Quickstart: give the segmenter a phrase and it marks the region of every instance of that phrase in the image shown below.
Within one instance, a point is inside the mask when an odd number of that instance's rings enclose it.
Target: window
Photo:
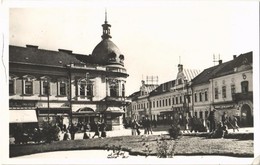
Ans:
[[[202,93],[200,91],[199,96],[199,101],[202,102]]]
[[[182,101],[182,96],[180,96],[180,103],[184,103]]]
[[[153,108],[155,108],[155,101],[153,101]]]
[[[160,101],[160,108],[161,106],[161,99]]]
[[[215,99],[216,99],[220,98],[218,96],[218,87],[216,87],[215,90]]]
[[[236,93],[236,89],[234,84],[232,84],[231,87],[231,95],[234,95]]]
[[[64,82],[60,82],[59,85],[59,91],[58,95],[60,95],[65,96],[66,94],[66,83]]]
[[[168,106],[168,99],[165,99],[165,103],[166,105],[164,106]]]
[[[173,96],[172,101],[173,106],[175,104],[175,100]]]
[[[163,106],[164,108],[165,102],[164,98],[162,101]]]
[[[26,75],[24,76],[23,77],[23,82],[22,80],[23,84],[23,94],[26,95],[32,95],[33,93],[33,82],[35,78],[34,76]]]
[[[195,112],[195,116],[197,117],[197,112]]]
[[[205,119],[209,118],[208,117],[208,111],[205,111]]]
[[[45,95],[51,94],[49,92],[49,82],[45,81],[43,81],[42,84],[42,93],[40,94]]]
[[[205,101],[208,101],[208,92],[206,90],[204,94],[205,98]]]
[[[79,90],[79,95],[82,97],[88,97],[92,98],[93,96],[93,83],[90,81],[85,80],[87,79],[83,79],[79,81],[79,86],[78,84]]]
[[[178,97],[176,97],[176,104],[178,104]]]
[[[15,94],[14,89],[14,80],[9,80],[9,95],[11,95]]]
[[[111,80],[109,86],[110,84],[109,88],[110,86],[110,95],[111,97],[115,97],[119,96],[119,88],[118,81],[114,80]]]
[[[125,97],[125,84],[122,84],[122,97]]]
[[[169,107],[171,104],[171,99],[169,97],[168,102],[169,100]]]
[[[222,86],[222,98],[226,98],[226,86]]]
[[[81,82],[80,85],[80,96],[85,96],[87,94],[85,93],[86,91],[85,92],[86,84],[85,82]]]
[[[194,96],[194,101],[197,102],[197,93],[195,93]]]
[[[201,110],[199,113],[199,118],[203,118],[203,112]]]
[[[178,80],[178,85],[182,84],[182,79],[180,77]]]
[[[241,82],[241,90],[243,94],[244,92],[244,94],[248,93],[248,81],[245,81]]]
[[[24,94],[33,94],[33,86],[31,85],[33,85],[32,82],[33,81],[29,81],[27,79],[25,82],[24,90]]]
[[[159,101],[157,99],[157,107],[159,107]]]

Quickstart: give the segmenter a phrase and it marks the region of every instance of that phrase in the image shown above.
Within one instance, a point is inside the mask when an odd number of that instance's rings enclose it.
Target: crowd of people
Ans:
[[[227,133],[228,135],[228,128],[232,128],[234,132],[239,131],[238,120],[236,116],[228,116],[226,112],[223,112],[221,119],[222,120],[218,122],[216,118],[215,112],[214,108],[209,114],[207,118],[205,119],[195,117],[197,116],[184,117],[180,117],[178,120],[177,124],[180,128],[183,133],[202,132],[210,132],[211,137],[219,137],[223,138]],[[143,134],[152,134],[153,132],[153,127],[156,128],[159,122],[155,120],[156,119],[150,120],[147,116],[142,118],[139,122],[135,119],[127,125],[130,125],[132,130],[132,135],[140,135],[141,133],[140,128],[143,128],[144,131]]]

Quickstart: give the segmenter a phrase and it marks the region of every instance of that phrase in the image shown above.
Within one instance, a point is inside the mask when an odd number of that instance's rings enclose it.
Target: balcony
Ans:
[[[244,100],[249,100],[253,101],[253,92],[249,92],[245,93],[236,93],[232,94],[232,100],[236,102],[238,102]]]

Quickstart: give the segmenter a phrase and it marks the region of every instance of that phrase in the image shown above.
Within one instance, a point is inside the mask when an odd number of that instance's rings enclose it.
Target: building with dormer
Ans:
[[[38,121],[40,125],[44,122],[48,122],[55,123],[60,122],[68,126],[71,122],[75,123],[81,122],[92,123],[97,120],[104,120],[110,130],[119,129],[123,129],[123,118],[127,101],[125,97],[126,79],[128,75],[124,65],[125,58],[116,45],[111,40],[110,27],[112,26],[107,22],[107,17],[102,27],[102,40],[94,49],[91,55],[77,54],[70,50],[59,49],[58,51],[39,49],[38,46],[30,45],[24,47],[9,45],[9,100],[10,104],[9,108],[12,113],[10,123]],[[26,116],[34,116],[29,119],[25,121]]]

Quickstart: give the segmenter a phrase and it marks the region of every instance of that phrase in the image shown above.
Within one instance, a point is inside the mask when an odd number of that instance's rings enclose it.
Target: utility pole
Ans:
[[[50,107],[49,102],[50,88],[50,83],[48,79],[47,81],[48,85],[47,92],[47,100],[48,114],[48,124],[50,124],[50,116],[49,118],[50,114]]]

